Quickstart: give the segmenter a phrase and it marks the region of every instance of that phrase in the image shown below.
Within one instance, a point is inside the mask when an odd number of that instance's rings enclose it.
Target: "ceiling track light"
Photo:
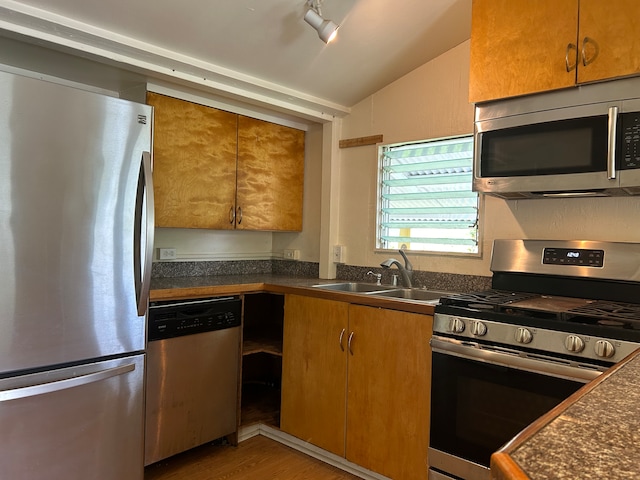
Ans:
[[[339,26],[331,20],[327,20],[323,18],[320,9],[321,0],[307,0],[306,2],[309,8],[304,16],[304,20],[316,30],[320,39],[327,44],[335,39]]]

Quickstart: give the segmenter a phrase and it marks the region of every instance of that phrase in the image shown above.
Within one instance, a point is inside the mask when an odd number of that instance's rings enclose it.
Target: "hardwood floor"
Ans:
[[[145,469],[145,480],[311,480],[358,480],[356,476],[352,475],[263,436],[259,435],[242,442],[236,447],[225,445],[206,445],[151,465]]]

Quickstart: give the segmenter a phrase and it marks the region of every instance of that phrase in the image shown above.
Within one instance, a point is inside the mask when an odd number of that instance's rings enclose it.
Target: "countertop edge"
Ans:
[[[563,414],[570,407],[585,397],[602,383],[611,377],[633,360],[640,355],[640,348],[613,366],[604,373],[584,386],[523,430],[500,449],[491,455],[490,466],[492,480],[527,480],[531,478],[511,456],[510,454]]]

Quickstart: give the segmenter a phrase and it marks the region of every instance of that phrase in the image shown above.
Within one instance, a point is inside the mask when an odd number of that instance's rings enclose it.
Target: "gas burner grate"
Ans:
[[[566,314],[566,319],[571,322],[596,324],[611,327],[618,327],[636,330],[640,330],[640,305],[620,302],[598,301],[589,305],[569,310]]]
[[[490,290],[460,294],[441,298],[440,302],[445,305],[462,306],[476,308],[490,308],[501,305],[506,305],[515,302],[537,297],[537,294],[490,289]]]

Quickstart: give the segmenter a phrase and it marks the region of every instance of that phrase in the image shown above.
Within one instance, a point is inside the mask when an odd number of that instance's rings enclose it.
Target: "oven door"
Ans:
[[[576,367],[567,362],[549,359],[540,356],[524,357],[505,349],[493,348],[470,342],[434,336],[431,343],[433,353],[432,364],[431,424],[429,458],[429,479],[461,478],[466,480],[489,479],[490,456],[523,429],[601,373],[598,369]]]

